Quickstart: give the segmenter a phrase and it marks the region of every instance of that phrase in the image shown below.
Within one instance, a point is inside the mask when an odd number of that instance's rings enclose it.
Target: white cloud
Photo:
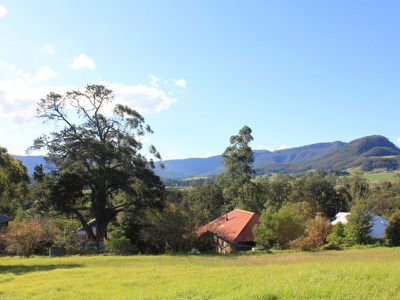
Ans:
[[[43,85],[43,81],[51,79],[57,76],[59,74],[48,66],[43,66],[34,74],[29,73],[22,70],[13,65],[0,60],[0,74],[7,80],[0,80],[0,117],[13,120],[14,125],[30,123],[34,116],[35,110],[35,106],[38,100],[46,95],[51,91],[63,92],[70,88],[66,86],[49,86]]]
[[[281,145],[275,148],[276,147],[269,148],[268,150],[272,152],[280,150],[288,149],[286,148],[290,147],[286,144],[282,144],[284,145]]]
[[[75,57],[71,67],[75,69],[95,69],[96,66],[94,61],[84,53],[81,53],[79,56]]]
[[[8,11],[6,7],[5,6],[0,4],[0,19],[4,18],[6,15]]]
[[[75,90],[83,87],[68,85],[57,85],[45,84],[46,81],[55,77],[59,74],[48,66],[41,67],[36,73],[32,74],[20,69],[13,65],[0,60],[0,78],[8,78],[4,80],[0,80],[0,118],[9,119],[13,121],[13,126],[17,124],[29,124],[33,119],[35,112],[35,107],[37,102],[51,91],[63,93],[69,90]],[[163,89],[148,85],[129,85],[118,83],[100,82],[115,92],[115,103],[120,103],[131,107],[137,110],[141,113],[156,113],[168,108],[177,101],[173,96]],[[149,141],[143,139],[143,144],[147,144]],[[109,106],[105,109],[110,111]]]
[[[42,49],[42,53],[45,54],[54,54],[55,50],[55,46],[52,44],[47,44],[43,46]]]
[[[33,120],[35,112],[35,107],[37,102],[51,91],[64,92],[71,88],[67,86],[48,86],[38,85],[22,78],[15,79],[0,81],[0,116],[4,118],[12,119],[15,124],[28,124]]]
[[[400,137],[398,137],[395,141],[396,145],[398,145],[400,148]]]
[[[57,75],[58,77],[58,73],[48,66],[47,65],[42,67],[37,71],[37,72],[32,79],[33,82],[36,82],[48,80],[56,77]]]
[[[148,76],[150,80],[150,84],[155,87],[156,87],[160,86],[158,84],[161,79],[161,78],[151,74]]]
[[[168,160],[181,159],[182,157],[181,153],[177,152],[172,152],[174,153],[169,153],[165,155],[163,155],[163,160]]]
[[[261,144],[259,145],[254,149],[257,150],[263,150],[264,148]]]
[[[116,102],[129,106],[137,110],[142,113],[155,113],[167,108],[178,100],[169,95],[164,91],[158,88],[150,86],[142,85],[126,85],[118,83],[112,83],[110,84],[106,84],[110,89],[114,91],[115,95]]]
[[[176,86],[183,88],[187,87],[186,86],[186,80],[184,79],[179,79],[175,81]]]

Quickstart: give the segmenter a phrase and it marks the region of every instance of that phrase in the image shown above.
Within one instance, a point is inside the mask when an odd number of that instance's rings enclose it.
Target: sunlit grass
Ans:
[[[52,258],[37,257],[28,259],[22,258],[0,258],[0,299],[224,299],[396,299],[400,298],[400,249],[390,248],[375,248],[371,249],[356,249],[341,251],[328,251],[308,253],[287,253],[245,256],[182,256],[78,257]]]

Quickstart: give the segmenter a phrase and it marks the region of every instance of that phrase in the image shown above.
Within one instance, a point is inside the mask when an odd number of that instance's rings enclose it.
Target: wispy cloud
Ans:
[[[398,137],[395,141],[396,145],[400,147],[400,137]]]
[[[183,88],[187,87],[186,86],[186,80],[184,79],[179,79],[175,81],[176,86]]]
[[[105,83],[109,88],[115,92],[117,102],[127,105],[134,108],[142,113],[156,113],[168,108],[177,101],[174,97],[170,96],[167,92],[159,88],[153,86],[141,85],[127,85],[119,83]]]
[[[6,15],[8,11],[6,7],[5,6],[0,4],[0,19],[4,18]]]
[[[43,98],[51,91],[63,93],[69,90],[74,90],[82,88],[81,86],[47,84],[46,82],[59,75],[56,71],[46,65],[40,68],[33,74],[20,69],[16,66],[0,60],[0,72],[6,80],[0,80],[0,116],[12,120],[14,124],[29,124],[33,119],[35,110],[35,106],[39,99]],[[157,113],[168,108],[178,100],[167,91],[161,88],[150,85],[134,84],[130,85],[116,82],[100,82],[115,92],[115,103],[120,103],[132,107],[141,113],[148,114]]]
[[[161,78],[155,75],[151,74],[147,77],[149,77],[151,86],[158,87],[159,85],[159,81],[160,83]]]
[[[42,49],[42,53],[45,54],[54,54],[55,52],[55,46],[52,44],[46,44],[44,45],[43,45]]]
[[[284,145],[281,145],[277,147],[274,147],[267,149],[272,152],[279,150],[283,150],[288,148],[290,147],[286,144],[282,144]]]
[[[50,67],[46,65],[46,66],[41,67],[37,72],[32,78],[33,83],[34,82],[38,82],[48,80],[54,78],[58,76],[58,73],[55,71]]]
[[[72,68],[77,69],[95,69],[96,66],[94,60],[88,56],[84,53],[81,53],[81,54],[74,58],[73,62],[71,65]]]

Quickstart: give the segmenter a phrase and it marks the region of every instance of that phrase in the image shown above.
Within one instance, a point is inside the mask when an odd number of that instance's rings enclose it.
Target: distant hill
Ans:
[[[364,171],[370,171],[379,168],[390,170],[398,169],[400,165],[400,150],[391,142],[387,138],[377,135],[357,139],[345,145],[339,149],[318,159],[306,161],[299,163],[272,164],[263,166],[259,171],[261,173],[267,173],[271,172],[280,173],[301,173],[312,169],[329,171],[332,170],[346,170],[349,168],[355,168],[357,167]]]
[[[43,157],[44,156],[29,156],[13,155],[14,158],[20,160],[27,169],[29,175],[32,175],[34,171],[35,166],[41,164],[45,167],[46,163]]]
[[[303,173],[310,170],[346,170],[350,168],[359,168],[364,171],[370,171],[374,169],[381,168],[388,170],[400,169],[400,150],[391,142],[387,138],[377,135],[360,138],[348,143],[338,141],[327,143],[320,143],[299,147],[271,152],[267,150],[254,150],[255,161],[254,166],[258,174],[281,173]],[[220,174],[223,170],[222,158],[220,155],[207,158],[194,158],[171,160],[164,161],[165,168],[161,169],[157,163],[156,172],[163,178],[169,178],[173,179],[210,176]],[[45,164],[43,157],[39,156],[13,156],[21,160],[28,170],[29,174],[33,173],[34,166],[38,164]]]
[[[341,142],[326,143],[319,143],[295,148],[280,150],[272,152],[267,150],[255,150],[254,155],[255,161],[253,167],[263,173],[263,168],[268,165],[275,165],[301,162],[319,159],[340,149],[346,145],[346,143]],[[207,158],[194,158],[174,160],[168,160],[164,161],[165,168],[163,169],[157,168],[157,172],[161,177],[170,178],[179,178],[198,177],[216,175],[223,171],[222,156],[219,155]]]

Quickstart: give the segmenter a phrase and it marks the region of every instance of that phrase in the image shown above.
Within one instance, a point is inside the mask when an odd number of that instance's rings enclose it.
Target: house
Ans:
[[[12,218],[6,215],[1,215],[0,213],[0,228],[2,228],[8,226],[8,224],[11,219]]]
[[[94,219],[90,220],[87,224],[91,227],[94,234],[95,236],[96,234],[96,230],[97,226],[96,219]],[[83,227],[82,225],[79,229],[78,227],[77,234],[79,235],[87,237],[85,236],[87,236],[87,232],[86,231]]]
[[[211,222],[199,228],[196,232],[198,237],[209,235],[212,237],[215,245],[215,250],[219,253],[230,253],[237,250],[246,250],[250,249],[255,245],[254,240],[254,236],[252,231],[254,226],[260,222],[260,218],[258,214],[252,212],[239,209],[236,209],[223,215]]]
[[[385,233],[386,227],[390,224],[387,220],[380,216],[373,214],[370,215],[372,216],[371,223],[371,228],[370,235],[372,238],[379,239],[383,239]],[[347,218],[350,214],[349,212],[340,212],[335,215],[336,219],[330,223],[334,225],[338,223],[347,224],[348,221]]]

